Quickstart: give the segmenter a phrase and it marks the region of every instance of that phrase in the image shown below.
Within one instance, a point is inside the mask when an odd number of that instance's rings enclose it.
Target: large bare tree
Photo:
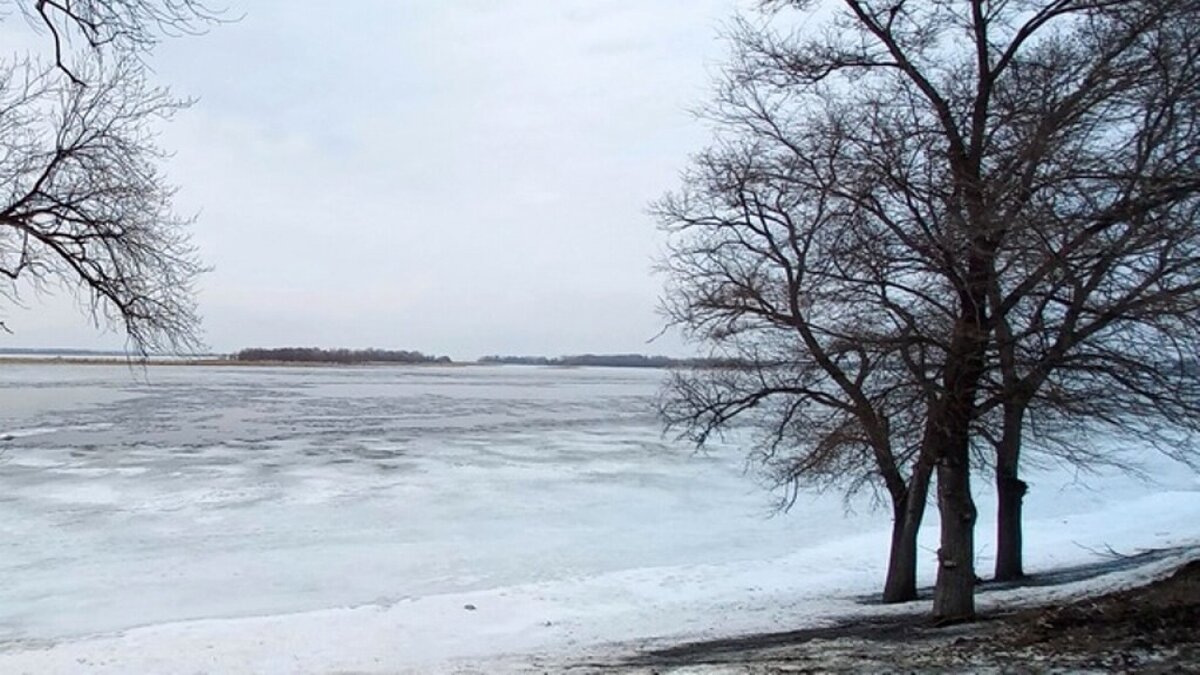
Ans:
[[[920,453],[923,413],[929,403],[925,373],[936,346],[912,330],[916,326],[908,298],[916,291],[907,285],[922,274],[877,253],[883,243],[876,228],[846,226],[856,218],[829,190],[823,170],[829,148],[805,147],[803,162],[796,162],[798,144],[822,139],[795,134],[786,147],[764,138],[745,146],[731,140],[699,156],[680,191],[665,196],[653,209],[671,235],[671,251],[663,266],[669,278],[664,308],[670,321],[737,367],[676,371],[661,399],[661,413],[668,424],[699,444],[736,424],[749,434],[760,459],[772,467],[781,485],[880,489],[889,498],[894,522],[884,600],[898,603],[916,598],[916,538],[924,510],[933,465]],[[725,122],[739,129],[747,121],[736,90],[727,90]]]
[[[1198,102],[1200,98],[1200,16],[1195,2],[1124,2],[1093,9],[1062,3],[1039,15],[1048,21],[1073,19],[1071,36],[1051,36],[1014,55],[1008,77],[996,88],[995,115],[1009,122],[997,125],[995,191],[1010,193],[1002,213],[1009,229],[991,299],[996,363],[993,390],[982,407],[1001,410],[994,437],[996,482],[999,500],[996,578],[1011,579],[1023,575],[1020,528],[1021,499],[1027,488],[1017,474],[1026,415],[1033,412],[1043,444],[1081,463],[1111,461],[1079,441],[1081,425],[1100,425],[1153,441],[1169,453],[1187,460],[1189,444],[1183,440],[1200,425],[1200,395],[1195,372],[1187,365],[1200,350],[1200,237]]]
[[[935,466],[942,536],[933,613],[948,622],[973,616],[975,506],[971,494],[972,448],[991,438],[999,450],[995,465],[1002,488],[1022,489],[1015,469],[1026,412],[1056,403],[1042,419],[1077,421],[1076,408],[1087,408],[1094,418],[1128,422],[1128,403],[1087,406],[1102,384],[1135,393],[1141,410],[1178,411],[1194,404],[1194,387],[1179,359],[1150,349],[1165,340],[1185,354],[1194,343],[1198,264],[1194,43],[1197,3],[1159,0],[841,1],[822,29],[788,30],[742,21],[734,31],[735,57],[709,114],[719,132],[715,151],[701,155],[682,192],[659,210],[674,239],[666,306],[671,320],[720,350],[770,342],[799,355],[771,358],[771,367],[821,375],[816,387],[761,387],[740,405],[706,403],[689,384],[713,375],[681,375],[664,409],[705,410],[718,427],[774,396],[776,421],[813,406],[844,410],[847,424],[811,424],[812,436],[792,444],[801,469],[816,448],[839,450],[842,465],[867,445],[826,440],[871,437],[871,419],[904,419],[886,443],[872,443],[878,476],[888,485],[882,447],[909,461],[911,481]],[[812,2],[765,2],[778,25]],[[712,171],[714,152],[738,169]],[[852,403],[861,394],[876,411]]]
[[[14,302],[23,289],[74,290],[96,319],[123,331],[137,351],[188,351],[200,346],[193,283],[202,267],[188,238],[189,219],[178,216],[172,206],[174,189],[159,170],[165,154],[155,144],[156,127],[185,105],[162,89],[147,84],[143,58],[160,36],[193,31],[216,18],[200,3],[189,0],[33,0],[16,3],[34,29],[45,29],[54,59],[45,60],[35,55],[0,60],[0,251],[1,295]]]
[[[107,320],[124,331],[138,351],[187,350],[196,347],[198,321],[192,289],[194,278],[201,268],[186,233],[187,219],[175,215],[171,205],[173,189],[156,166],[162,155],[153,142],[153,125],[175,112],[180,104],[163,91],[147,87],[139,68],[121,64],[107,70],[79,68],[91,83],[84,88],[44,71],[28,71],[36,66],[23,63],[10,66],[0,81],[0,160],[0,271],[8,283],[2,292],[12,299],[24,281],[35,287],[78,289],[98,319]]]

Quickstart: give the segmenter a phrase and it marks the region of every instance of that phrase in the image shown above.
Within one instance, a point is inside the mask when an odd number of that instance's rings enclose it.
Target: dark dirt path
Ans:
[[[830,627],[745,636],[673,646],[610,661],[572,664],[566,671],[574,673],[674,673],[985,672],[1004,673],[1087,672],[1200,673],[1200,562],[1194,550],[1171,549],[1146,552],[1131,556],[1114,556],[1113,560],[1029,577],[1020,586],[1050,586],[1073,582],[1178,556],[1192,558],[1168,577],[1140,588],[1081,599],[1066,604],[1011,611],[992,611],[970,626],[935,627],[921,614],[859,619]],[[981,594],[1012,588],[1018,584],[982,584]]]

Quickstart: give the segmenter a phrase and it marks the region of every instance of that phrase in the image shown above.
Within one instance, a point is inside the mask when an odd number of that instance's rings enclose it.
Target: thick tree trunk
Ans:
[[[1005,404],[1003,433],[997,448],[997,458],[995,476],[998,502],[997,521],[997,554],[994,574],[996,580],[1003,581],[1017,580],[1023,577],[1022,509],[1024,496],[1029,486],[1019,478],[1019,461],[1021,445],[1021,427],[1025,405],[1019,401],[1013,401]]]
[[[970,488],[970,458],[971,424],[975,410],[975,397],[984,366],[987,338],[981,292],[975,305],[964,308],[948,351],[943,398],[929,415],[926,440],[933,445],[925,450],[937,461],[938,502],[941,528],[938,572],[935,588],[933,613],[936,620],[945,624],[974,619],[974,530],[977,514]]]
[[[884,603],[899,603],[915,600],[917,596],[916,576],[917,568],[917,538],[925,510],[932,467],[922,461],[915,468],[907,490],[902,499],[893,502],[894,519],[888,567],[883,596]]]
[[[976,519],[976,510],[970,491],[969,449],[965,443],[956,443],[942,455],[937,472],[939,509],[941,517],[941,542],[938,554],[939,565],[935,591],[933,615],[941,623],[968,621],[974,618],[974,593],[975,581],[974,558],[974,527]]]
[[[973,620],[975,616],[974,530],[977,514],[970,487],[971,426],[976,413],[976,401],[979,385],[984,373],[992,327],[988,315],[988,297],[994,286],[996,253],[1001,241],[989,220],[989,210],[980,187],[978,162],[981,155],[950,157],[957,187],[961,187],[967,214],[957,224],[970,238],[963,284],[959,290],[959,311],[945,356],[942,397],[928,412],[923,453],[937,462],[938,502],[941,532],[933,611],[934,618],[942,624]],[[986,110],[977,106],[973,121],[972,150],[979,150],[986,123]]]
[[[997,555],[994,574],[997,581],[1011,581],[1023,578],[1022,508],[1024,495],[1028,486],[1015,475],[1004,475],[998,468],[996,477],[998,497],[997,528]]]

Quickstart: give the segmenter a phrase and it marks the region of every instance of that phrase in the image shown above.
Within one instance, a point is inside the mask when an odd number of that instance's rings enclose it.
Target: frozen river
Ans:
[[[663,438],[651,408],[662,371],[500,367],[320,368],[67,366],[6,364],[0,398],[3,457],[0,503],[0,633],[5,638],[51,638],[184,619],[272,614],[369,603],[390,604],[404,598],[639,568],[779,555],[804,536],[809,543],[832,534],[790,518],[771,518],[772,496],[758,486],[737,453],[700,454]],[[832,499],[827,506],[840,518],[841,503]]]
[[[525,668],[535,652],[574,659],[614,642],[692,639],[818,624],[840,615],[881,610],[860,604],[881,584],[889,521],[865,499],[846,503],[838,493],[802,494],[792,513],[774,515],[776,498],[745,465],[744,448],[719,446],[703,454],[663,436],[652,410],[662,371],[504,367],[314,368],[8,364],[0,388],[0,672],[448,672],[465,659],[472,673]],[[1103,559],[1107,552],[1200,544],[1200,479],[1192,469],[1128,444],[1119,450],[1146,473],[1143,480],[1103,469],[1086,475],[1051,463],[1029,467],[1026,541],[1031,571]],[[991,563],[991,499],[986,481],[978,481],[981,514],[977,554],[982,574]],[[938,522],[931,508],[922,537],[921,582],[931,583]]]

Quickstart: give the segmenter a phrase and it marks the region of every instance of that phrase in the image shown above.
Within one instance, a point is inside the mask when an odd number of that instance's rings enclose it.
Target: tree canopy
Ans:
[[[1061,428],[1088,420],[1129,429],[1147,427],[1145,414],[1179,432],[1194,430],[1198,396],[1194,369],[1183,367],[1197,351],[1197,310],[1200,299],[1200,185],[1197,44],[1200,4],[1159,0],[961,2],[845,0],[833,3],[767,2],[758,20],[741,19],[730,30],[734,53],[704,114],[714,125],[714,143],[694,159],[680,187],[653,208],[670,237],[664,310],[669,321],[718,355],[758,364],[735,373],[684,373],[669,386],[662,406],[667,422],[702,443],[712,430],[741,421],[760,429],[758,447],[788,481],[881,486],[891,499],[895,524],[886,599],[914,596],[915,539],[931,477],[936,477],[941,534],[934,613],[947,622],[973,616],[975,507],[970,488],[972,468],[990,462],[1018,511],[1024,488],[1017,475],[1020,441],[1032,429]]]
[[[165,154],[155,141],[158,126],[188,104],[148,82],[144,58],[160,37],[194,31],[217,18],[203,4],[190,0],[40,0],[16,3],[32,29],[44,30],[55,57],[49,63],[33,54],[0,57],[0,245],[1,295],[10,302],[19,302],[22,291],[44,292],[62,289],[73,291],[95,320],[123,332],[137,351],[190,351],[200,345],[194,282],[203,269],[187,232],[192,219],[178,214],[173,205],[175,190],[160,170]]]

